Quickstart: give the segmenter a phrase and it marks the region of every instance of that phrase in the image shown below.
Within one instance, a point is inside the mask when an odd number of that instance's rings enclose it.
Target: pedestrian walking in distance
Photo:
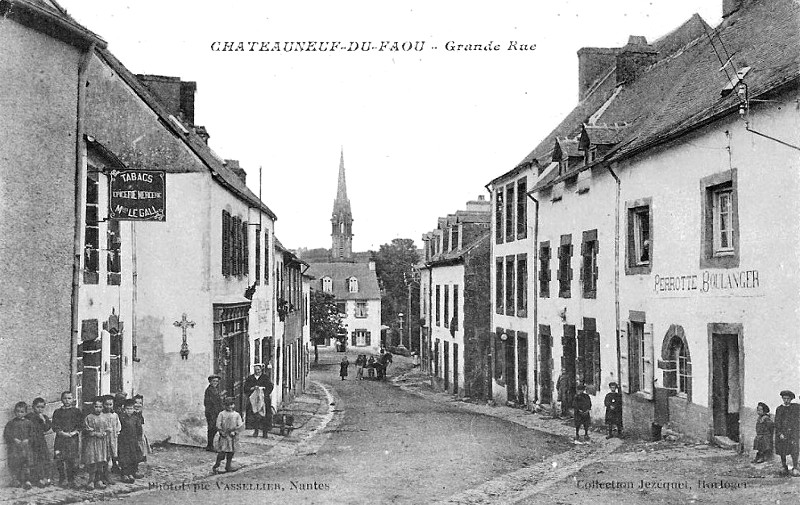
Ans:
[[[346,376],[347,378],[348,372],[349,362],[347,356],[344,356],[340,364],[340,374],[341,380],[345,380]]]
[[[789,390],[779,392],[783,402],[776,410],[774,423],[775,429],[775,452],[780,456],[782,466],[781,475],[787,476],[790,475],[787,463],[787,455],[791,456],[793,467],[791,471],[791,476],[800,476],[800,469],[798,469],[798,450],[799,446],[798,441],[800,437],[800,404],[791,402],[795,398],[795,394]]]
[[[577,393],[574,400],[574,407],[575,411],[574,415],[575,425],[575,441],[580,443],[579,432],[580,428],[584,427],[584,435],[585,441],[589,440],[588,430],[591,420],[590,414],[591,410],[591,399],[588,394],[585,393],[585,385],[577,385]]]
[[[621,437],[623,420],[622,413],[622,397],[618,390],[618,385],[615,381],[608,384],[610,391],[605,397],[604,404],[606,408],[605,419],[608,429],[608,433],[607,438],[612,438],[613,434],[613,430],[616,426],[618,436]]]
[[[759,402],[757,406],[757,410],[758,418],[756,422],[756,436],[753,443],[753,449],[757,451],[753,463],[761,463],[772,457],[773,449],[774,423],[769,413],[770,409],[765,403]]]
[[[219,386],[221,379],[219,375],[210,375],[208,379],[209,384],[205,391],[204,402],[205,416],[207,424],[207,440],[206,451],[215,452],[214,445],[214,439],[217,431],[216,426],[216,421],[219,413],[223,411],[223,400]]]
[[[42,398],[37,398],[32,401],[33,412],[28,413],[26,417],[31,422],[33,429],[32,437],[30,441],[32,457],[32,470],[31,475],[32,481],[37,483],[41,488],[51,484],[51,461],[45,435],[51,428],[51,421],[49,417],[43,413],[47,402]]]
[[[222,461],[226,460],[225,472],[235,471],[232,467],[232,459],[238,445],[238,439],[239,433],[244,427],[244,423],[240,415],[235,409],[235,400],[231,397],[227,397],[224,403],[225,409],[218,415],[217,422],[218,437],[216,444],[217,454],[216,461],[212,468],[212,472],[216,474]]]
[[[69,391],[64,391],[61,396],[62,406],[54,411],[52,421],[52,428],[55,433],[54,450],[54,457],[59,476],[59,485],[75,488],[75,475],[78,468],[80,459],[79,440],[79,434],[83,427],[84,416],[79,408],[73,406],[73,394]]]
[[[20,486],[26,489],[31,489],[30,474],[32,460],[31,443],[33,436],[33,425],[27,417],[27,404],[19,401],[14,408],[14,416],[6,425],[4,431],[4,437],[8,450],[7,466],[13,477],[12,486]]]

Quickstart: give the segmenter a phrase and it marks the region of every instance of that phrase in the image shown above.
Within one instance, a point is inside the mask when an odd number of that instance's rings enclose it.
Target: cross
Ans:
[[[194,321],[188,321],[186,313],[183,313],[181,321],[174,321],[173,326],[182,328],[182,342],[180,354],[183,360],[188,359],[189,350],[187,342],[187,328],[192,328],[196,325]]]

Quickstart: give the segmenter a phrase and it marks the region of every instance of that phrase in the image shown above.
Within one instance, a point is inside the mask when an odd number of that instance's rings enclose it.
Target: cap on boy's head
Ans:
[[[769,406],[766,404],[762,402],[757,403],[757,407],[761,407],[764,413],[769,413],[770,411]]]
[[[32,404],[35,408],[35,406],[41,404],[45,404],[46,406],[46,401],[42,398],[40,397],[38,397],[33,400]]]
[[[610,382],[609,384],[609,388],[614,387],[618,387],[618,384],[615,382]]]
[[[27,410],[27,403],[23,401],[19,401],[21,402],[16,403],[14,409],[15,411],[20,409],[25,410]]]
[[[796,396],[795,395],[792,391],[788,390],[784,390],[780,392],[780,396],[783,397],[788,397],[792,399],[795,399]]]
[[[127,408],[128,407],[135,407],[136,403],[135,400],[131,399],[128,399],[124,401],[123,406]]]
[[[211,381],[215,379],[220,379],[222,378],[218,375],[212,375],[208,376],[208,381]]]

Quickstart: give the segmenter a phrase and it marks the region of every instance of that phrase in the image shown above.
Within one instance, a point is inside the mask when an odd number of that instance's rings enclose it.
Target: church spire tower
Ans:
[[[347,196],[343,151],[342,147],[340,158],[337,192],[334,203],[331,221],[332,223],[332,242],[331,257],[335,260],[348,259],[352,259],[352,214],[349,200]]]

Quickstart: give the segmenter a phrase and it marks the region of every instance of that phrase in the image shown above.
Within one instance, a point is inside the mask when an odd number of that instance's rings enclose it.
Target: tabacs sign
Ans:
[[[165,171],[139,170],[111,170],[109,184],[109,218],[121,220],[150,221],[166,221]]]

